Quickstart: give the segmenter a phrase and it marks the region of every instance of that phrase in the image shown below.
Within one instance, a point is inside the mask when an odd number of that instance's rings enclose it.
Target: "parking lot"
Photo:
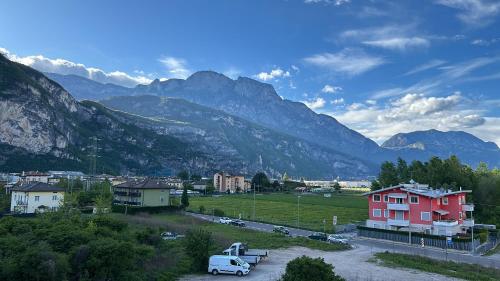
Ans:
[[[360,281],[368,280],[372,281],[395,280],[419,281],[424,280],[460,280],[440,275],[422,272],[414,270],[390,268],[381,266],[373,262],[367,261],[372,257],[374,252],[383,251],[383,249],[370,247],[361,245],[352,250],[335,252],[327,252],[300,247],[295,247],[284,249],[272,250],[268,259],[262,262],[247,275],[243,279],[248,280],[260,281],[265,280],[278,280],[284,271],[288,262],[293,259],[302,255],[306,255],[312,257],[320,257],[324,258],[326,262],[333,264],[335,268],[335,272],[343,277],[347,280]],[[221,275],[213,276],[207,273],[206,275],[193,275],[185,276],[182,280],[188,281],[215,280],[243,280],[237,276]]]

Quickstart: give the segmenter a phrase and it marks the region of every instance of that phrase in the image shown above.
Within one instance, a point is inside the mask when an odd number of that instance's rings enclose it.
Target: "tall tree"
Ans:
[[[183,192],[181,196],[181,204],[183,208],[187,208],[189,205],[189,201],[188,190],[187,186],[184,186]]]
[[[397,167],[398,179],[400,183],[407,183],[410,179],[409,171],[408,166],[405,160],[400,157],[398,157],[397,162]]]
[[[251,184],[252,182],[252,188],[256,187],[259,191],[263,188],[271,187],[270,186],[270,182],[267,176],[264,172],[257,172],[252,179]]]
[[[181,179],[182,180],[189,180],[189,175],[188,171],[184,170],[180,172],[177,175],[177,177]]]
[[[382,187],[387,187],[391,186],[399,184],[398,183],[398,174],[395,166],[393,162],[385,161],[381,166],[381,170],[378,179]]]

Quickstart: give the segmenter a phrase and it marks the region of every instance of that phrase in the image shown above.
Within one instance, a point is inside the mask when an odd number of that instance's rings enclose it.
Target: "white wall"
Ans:
[[[63,202],[64,198],[64,192],[27,192],[13,191],[11,199],[11,212],[14,212],[18,202],[19,201],[27,202],[27,207],[24,213],[35,213],[35,212],[39,206],[43,205],[51,209],[54,207],[59,208]],[[39,200],[35,201],[37,196],[39,196]],[[56,196],[55,200],[53,200],[53,196]]]

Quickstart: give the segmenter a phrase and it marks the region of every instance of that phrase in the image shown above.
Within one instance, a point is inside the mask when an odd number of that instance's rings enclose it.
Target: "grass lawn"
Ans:
[[[280,225],[297,226],[298,206],[298,199],[296,194],[257,194],[255,204],[255,219],[253,217],[253,207],[254,205],[253,194],[248,194],[244,195],[222,195],[218,197],[191,197],[188,211],[199,212],[200,206],[205,207],[205,213],[211,213],[213,209],[219,209],[224,211],[225,215],[231,217],[239,217],[240,213],[243,219],[249,219]],[[301,195],[300,202],[300,227],[319,231],[323,231],[323,220],[325,220],[326,232],[332,232],[332,222],[333,216],[337,216],[337,224],[343,224],[367,219],[368,215],[368,206],[367,199],[358,193],[345,193],[337,194],[333,193],[331,198],[326,198],[319,194],[315,194]]]
[[[402,254],[390,253],[385,252],[375,254],[376,259],[384,266],[395,267],[409,268],[427,272],[435,273],[443,275],[467,280],[482,281],[490,281],[499,280],[500,274],[500,270],[492,268],[483,267],[478,265],[474,265],[465,263],[458,263],[450,261],[442,261],[418,256]]]

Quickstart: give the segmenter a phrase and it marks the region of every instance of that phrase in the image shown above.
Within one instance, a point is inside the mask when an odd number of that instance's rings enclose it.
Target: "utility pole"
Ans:
[[[474,240],[474,225],[473,212],[471,209],[471,220],[472,224],[471,229],[471,239],[472,243],[471,246],[472,253],[473,255],[475,251]]]
[[[254,193],[253,200],[254,201],[253,204],[253,220],[255,220],[256,204],[256,197],[255,182],[253,185],[253,189]]]
[[[298,195],[297,206],[297,226],[299,229],[300,225],[300,197],[302,196]]]
[[[90,153],[88,154],[89,158],[89,175],[92,181],[94,180],[94,176],[96,175],[96,166],[99,148],[98,147],[98,142],[100,139],[95,136],[91,137],[90,138],[91,142],[92,142],[89,148],[90,149]],[[87,190],[91,189],[90,188],[90,184],[88,180],[87,182]]]

